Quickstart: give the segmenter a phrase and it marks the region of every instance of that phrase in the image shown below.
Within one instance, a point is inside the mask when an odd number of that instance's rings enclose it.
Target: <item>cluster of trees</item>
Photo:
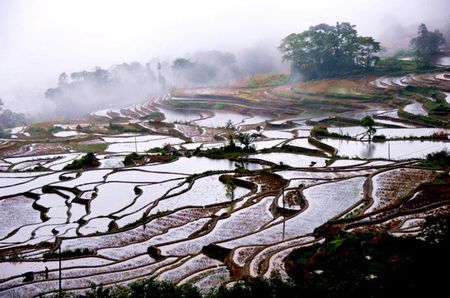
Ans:
[[[48,89],[44,95],[56,104],[56,110],[59,115],[69,116],[79,116],[98,109],[116,104],[122,105],[143,100],[158,93],[158,79],[155,73],[151,68],[149,63],[143,65],[137,62],[134,62],[129,64],[125,63],[114,66],[108,70],[98,67],[91,71],[82,71],[69,74],[63,73],[59,76],[57,87]]]
[[[344,22],[333,26],[323,23],[312,27],[300,33],[293,33],[284,38],[279,48],[283,54],[283,59],[291,62],[292,74],[300,74],[306,79],[314,79],[365,72],[378,68],[383,70],[392,71],[403,70],[402,63],[395,56],[382,59],[376,55],[381,51],[380,43],[367,36],[359,36],[354,25]],[[418,27],[418,35],[411,40],[411,48],[406,53],[411,53],[415,58],[418,67],[425,68],[430,67],[435,56],[439,53],[441,48],[447,42],[440,30],[429,31],[424,23]]]
[[[301,33],[293,33],[284,38],[279,48],[283,54],[283,59],[291,62],[293,72],[299,73],[307,79],[313,79],[352,73],[373,68],[379,59],[375,54],[381,51],[380,43],[376,41],[371,37],[359,36],[354,25],[346,22],[342,23],[337,23],[335,27],[324,23],[312,27]]]
[[[425,160],[423,160],[420,164],[421,166],[433,168],[449,168],[450,166],[450,154],[446,151],[438,151],[440,152],[436,152],[428,154],[427,153]]]
[[[0,138],[4,138],[9,137],[9,133],[4,129],[9,128],[11,128],[24,125],[26,124],[26,119],[25,114],[12,112],[11,110],[3,108],[4,104],[1,98],[0,99]]]
[[[431,31],[428,30],[425,24],[422,23],[418,28],[418,33],[417,37],[413,38],[410,43],[415,57],[417,62],[419,66],[425,68],[431,66],[433,58],[439,53],[440,49],[446,42],[446,41],[443,35],[439,30]]]
[[[186,87],[206,85],[225,85],[236,78],[260,72],[277,71],[283,68],[281,63],[275,63],[279,58],[268,50],[269,46],[249,49],[236,55],[228,52],[212,51],[197,52],[187,56],[178,58],[171,62],[154,59],[144,65],[137,62],[116,65],[108,69],[96,68],[91,71],[74,72],[70,74],[62,73],[59,78],[57,87],[48,89],[44,95],[56,104],[58,115],[69,116],[79,116],[87,112],[117,104],[122,106],[128,103],[141,101],[174,87]],[[282,53],[283,60],[291,63],[292,75],[299,74],[306,79],[313,79],[367,72],[378,66],[385,70],[400,70],[397,58],[379,60],[378,54],[381,50],[380,43],[369,36],[360,36],[354,26],[346,21],[334,26],[322,23],[300,33],[292,33],[283,39],[279,48]],[[433,58],[439,51],[445,40],[440,31],[429,31],[425,25],[421,24],[418,31],[418,36],[411,40],[411,51],[414,55],[419,66],[424,67],[430,66]]]
[[[288,273],[304,296],[311,297],[382,297],[401,292],[405,296],[417,296],[426,293],[433,296],[446,287],[446,275],[435,268],[445,271],[449,260],[447,252],[449,245],[449,232],[450,217],[445,215],[433,217],[428,217],[419,238],[425,241],[410,237],[394,237],[384,232],[357,232],[347,233],[341,232],[328,236],[324,243],[298,249],[285,259]]]
[[[170,66],[172,73],[172,80],[174,85],[181,86],[212,85],[225,85],[231,82],[235,79],[260,73],[274,72],[278,72],[286,68],[281,61],[278,51],[274,48],[272,44],[261,43],[252,47],[233,53],[214,50],[208,51],[200,51],[175,59]]]
[[[214,85],[227,83],[240,74],[235,54],[217,51],[207,51],[205,52],[198,52],[188,58],[181,57],[174,60],[171,66],[174,78],[174,82],[182,86],[203,85]]]
[[[254,143],[257,137],[253,134],[245,133],[239,133],[234,135],[229,133],[228,138],[228,144],[219,148],[211,148],[207,150],[201,151],[198,147],[193,153],[193,155],[202,156],[221,159],[222,158],[236,158],[241,156],[244,154],[252,153],[256,152],[256,147]],[[235,144],[237,140],[238,144]]]
[[[120,106],[145,100],[163,92],[167,91],[174,87],[188,87],[208,85],[225,85],[237,78],[262,71],[279,71],[282,65],[273,61],[279,61],[278,57],[266,49],[253,48],[236,55],[231,53],[218,51],[206,51],[196,52],[185,57],[180,57],[171,62],[154,59],[144,65],[137,62],[115,65],[108,69],[97,67],[90,71],[81,71],[68,74],[63,72],[59,77],[57,87],[48,89],[45,93],[46,97],[56,104],[55,112],[60,116],[72,117],[115,105]]]
[[[80,158],[75,160],[71,163],[66,165],[63,169],[66,170],[74,170],[81,169],[94,168],[99,166],[100,164],[99,160],[97,158],[94,153],[90,152]]]

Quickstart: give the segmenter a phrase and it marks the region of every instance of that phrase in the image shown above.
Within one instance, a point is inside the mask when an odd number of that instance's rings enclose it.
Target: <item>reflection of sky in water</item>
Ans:
[[[417,115],[427,115],[427,113],[420,103],[416,102],[414,102],[404,107],[404,111],[408,112],[409,113]]]
[[[200,114],[195,112],[185,111],[184,112],[165,109],[159,107],[158,110],[163,113],[164,113],[165,118],[164,122],[189,122],[201,118]]]
[[[429,136],[436,132],[444,131],[450,134],[450,130],[443,129],[437,128],[386,128],[376,127],[377,131],[376,135],[383,135],[389,138],[400,138],[414,136],[414,137]],[[348,127],[334,127],[328,128],[328,132],[337,133],[344,135],[348,135],[354,137],[362,137],[366,130],[364,127],[358,126],[352,126]]]
[[[450,57],[446,56],[447,57],[441,57],[437,60],[437,64],[444,65],[449,65],[450,67]]]
[[[228,112],[222,112],[214,111],[214,115],[213,117],[197,121],[196,122],[197,124],[201,126],[212,127],[224,127],[229,120],[235,125],[240,123],[245,120],[244,119],[248,118],[252,118],[249,116],[236,113]]]
[[[140,169],[151,171],[160,171],[176,173],[184,173],[188,174],[197,173],[201,173],[210,170],[228,170],[232,171],[236,168],[236,164],[241,164],[235,161],[227,160],[217,160],[211,159],[204,157],[194,157],[188,158],[184,157],[170,163],[152,165],[148,165],[140,167]],[[254,163],[244,163],[245,167],[250,170],[255,170],[263,168],[261,165]]]
[[[450,92],[444,92],[446,95],[446,99],[447,103],[450,103]]]
[[[448,143],[427,141],[401,141],[379,142],[364,142],[344,140],[327,139],[323,142],[338,149],[338,154],[342,156],[366,158],[388,158],[388,153],[390,150],[390,159],[397,159],[420,158],[429,153],[444,150],[449,151],[450,147]]]

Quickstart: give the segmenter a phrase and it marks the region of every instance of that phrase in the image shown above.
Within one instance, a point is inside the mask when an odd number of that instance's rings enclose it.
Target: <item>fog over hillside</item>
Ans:
[[[80,116],[97,108],[132,102],[139,102],[160,93],[164,87],[227,84],[234,78],[256,73],[288,69],[288,65],[282,64],[278,47],[282,38],[293,32],[300,32],[315,24],[323,22],[331,24],[346,21],[356,25],[361,34],[375,36],[386,48],[399,49],[407,46],[410,38],[416,33],[417,25],[423,21],[432,29],[441,29],[448,37],[450,4],[446,0],[415,1],[397,0],[382,3],[375,1],[337,1],[329,0],[305,2],[301,1],[159,1],[70,1],[43,0],[34,2],[0,0],[0,36],[2,44],[0,48],[0,96],[7,107],[34,117],[65,117]],[[173,63],[176,58],[182,58],[189,62],[183,70],[175,69]],[[158,84],[158,75],[163,76],[165,85]],[[64,72],[67,76],[60,77]]]

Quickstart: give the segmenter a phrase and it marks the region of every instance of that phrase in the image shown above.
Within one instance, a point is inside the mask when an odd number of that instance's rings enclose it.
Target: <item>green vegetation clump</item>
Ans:
[[[157,154],[138,154],[137,152],[133,152],[126,155],[123,162],[125,166],[130,166],[142,164],[149,162],[170,162],[176,160],[182,154],[176,150],[169,144],[166,144],[162,147],[156,147],[151,149],[146,152],[151,153],[159,153]]]
[[[284,170],[292,168],[292,167],[287,164],[286,164],[282,162],[278,163],[280,164],[276,164],[271,167],[272,170]]]
[[[366,128],[366,134],[369,138],[369,143],[372,139],[372,137],[376,132],[376,128],[374,128],[375,123],[374,119],[370,116],[366,116],[360,120],[360,125]]]
[[[143,117],[143,119],[152,121],[156,122],[160,122],[164,120],[165,120],[165,116],[162,112],[156,111],[155,111]]]
[[[48,135],[48,130],[38,126],[31,126],[26,129],[26,130],[31,136],[36,137],[47,137]]]
[[[281,73],[277,73],[273,74],[265,74],[257,75],[253,77],[248,81],[247,86],[249,88],[250,88],[273,87],[282,85],[287,83],[288,79],[288,75]]]
[[[126,166],[130,166],[139,165],[143,164],[147,162],[170,162],[174,160],[179,156],[181,156],[180,152],[175,151],[167,153],[164,153],[164,149],[163,152],[164,154],[149,155],[147,154],[139,154],[135,152],[129,153],[129,154],[125,156],[123,163]]]
[[[205,151],[197,150],[193,151],[193,155],[206,157],[215,159],[232,158],[236,158],[248,154],[257,152],[253,143],[255,138],[252,134],[244,133],[240,133],[235,136],[230,134],[228,138],[229,143],[225,146],[218,148],[211,148]],[[235,140],[238,140],[243,147],[236,145]]]
[[[155,147],[150,149],[146,152],[153,153],[164,153],[166,152],[164,148],[162,147]]]
[[[334,155],[337,153],[337,149],[332,146],[331,146],[320,141],[312,137],[308,137],[308,143],[309,143],[324,151],[328,152]]]
[[[446,168],[450,167],[450,156],[448,152],[446,151],[442,151],[438,152],[432,153],[426,155],[426,159],[419,164],[421,166],[431,168]]]
[[[43,166],[39,165],[37,166],[36,166],[32,168],[26,169],[27,172],[39,172],[47,171],[51,170]]]
[[[385,58],[381,58],[377,64],[377,66],[379,70],[392,73],[393,72],[399,72],[403,70],[407,70],[405,66],[405,64],[411,68],[410,70],[412,70],[416,68],[416,63],[413,61],[404,61],[399,60],[395,57],[387,57]],[[411,62],[414,65],[410,66]]]
[[[329,132],[327,129],[327,127],[322,125],[315,125],[311,131],[311,135],[316,136],[329,136],[330,133]]]
[[[225,147],[215,148],[211,148],[207,150],[203,151],[193,151],[194,155],[206,157],[214,159],[235,158],[239,157],[243,155],[254,153],[257,151],[253,148],[246,149],[238,146],[231,147],[229,146],[223,146]]]
[[[224,128],[228,130],[232,130],[232,131],[236,130],[236,127],[235,126],[231,120],[230,118],[226,123]]]
[[[341,101],[329,100],[328,100],[324,98],[303,98],[303,97],[299,99],[299,105],[300,103],[303,108],[315,109],[316,110],[329,111],[336,112],[347,111],[360,108],[356,105],[351,103]]]
[[[417,93],[428,96],[434,97],[437,92],[437,90],[435,87],[425,86],[415,86],[409,85],[405,87],[404,91],[409,92]]]
[[[225,184],[226,196],[231,200],[233,201],[235,197],[235,192],[236,186],[232,179],[227,179]]]
[[[429,245],[435,246],[448,247],[450,243],[450,236],[449,232],[450,226],[450,216],[431,216],[427,217],[422,230],[419,236],[424,239]]]
[[[431,116],[420,115],[416,115],[411,113],[406,112],[403,108],[399,108],[401,109],[398,109],[398,116],[402,118],[408,119],[422,123],[428,125],[430,125],[438,127],[449,127],[449,124],[445,122],[435,118]]]
[[[450,113],[450,107],[446,100],[446,95],[435,88],[437,87],[421,86],[407,86],[402,93],[408,96],[410,96],[422,102],[424,106],[427,110],[430,115],[445,116]],[[433,98],[435,101],[428,100],[427,98],[417,95],[419,94]]]
[[[123,163],[126,166],[134,165],[135,164],[134,161],[140,159],[141,157],[140,155],[135,152],[132,152],[125,156]]]
[[[202,101],[201,102],[192,100],[187,101],[177,100],[170,100],[172,101],[168,101],[168,103],[176,108],[180,109],[183,108],[194,109],[211,110],[209,109],[218,110],[222,110],[230,107],[230,105],[223,103],[206,102]]]
[[[345,93],[327,92],[324,94],[327,96],[339,98],[350,99],[356,99],[369,100],[380,96],[376,96],[369,94],[363,94]],[[385,96],[381,96],[386,99],[389,96],[383,95]]]
[[[446,96],[444,93],[440,92],[433,92],[430,96],[436,101],[432,101],[427,99],[423,99],[419,100],[422,101],[424,106],[430,115],[443,116],[447,116],[450,112],[450,107],[446,100]]]
[[[50,136],[51,135],[64,130],[62,127],[58,126],[51,126],[47,128],[47,132]]]
[[[66,165],[63,169],[64,170],[72,170],[81,169],[94,168],[99,166],[100,164],[98,160],[92,152],[90,152],[80,158],[75,160],[71,163]]]
[[[257,82],[255,81],[257,80],[252,79],[250,80],[249,81],[247,85],[248,88],[257,88],[259,87]]]
[[[305,95],[317,95],[318,93],[317,91],[311,90],[307,90],[296,87],[293,87],[291,90],[295,93]]]
[[[293,33],[284,38],[279,48],[283,53],[283,59],[291,62],[294,70],[308,79],[314,79],[361,72],[373,69],[379,58],[373,55],[382,50],[380,44],[371,37],[359,36],[354,25],[344,22],[332,26],[324,23],[311,27],[307,30],[301,33]]]
[[[320,125],[315,125],[311,131],[311,135],[315,137],[330,137],[347,139],[351,139],[351,136],[347,135],[344,135],[336,133],[332,132],[334,133],[329,132],[326,126],[322,125],[318,124]]]
[[[432,61],[435,55],[439,53],[440,47],[444,45],[446,41],[443,35],[439,30],[431,31],[428,30],[425,24],[422,23],[418,28],[418,35],[411,40],[411,44],[415,58],[418,63],[420,67],[425,68],[432,66]]]
[[[442,130],[440,131],[434,132],[430,137],[431,139],[442,140],[448,140],[448,138],[449,134],[444,130]]]
[[[375,135],[373,138],[374,141],[384,141],[386,140],[386,136],[382,134],[380,135]]]
[[[418,290],[436,291],[445,287],[445,274],[441,273],[449,259],[446,253],[448,246],[448,215],[446,220],[438,222],[446,222],[447,231],[434,225],[432,229],[441,231],[438,241],[424,241],[412,238],[395,238],[384,232],[366,233],[339,233],[326,239],[324,243],[296,250],[287,257],[286,266],[288,274],[292,277],[300,292],[314,294],[313,296],[333,297],[382,297],[401,290],[404,295],[413,294]]]
[[[178,286],[169,281],[159,281],[152,277],[133,282],[126,286],[118,286],[106,288],[101,285],[97,285],[94,283],[90,283],[91,290],[84,294],[78,295],[75,297],[84,298],[110,298],[128,297],[151,298],[201,298],[202,296],[198,288],[190,284],[186,284]]]
[[[148,150],[147,152],[152,153],[156,153],[167,154],[171,153],[177,155],[179,155],[178,151],[177,151],[169,144],[164,144],[163,147],[155,147]]]
[[[130,133],[140,132],[141,130],[133,126],[128,124],[126,125],[117,124],[110,121],[109,124],[108,129],[112,131],[123,132],[132,132]]]
[[[0,138],[10,138],[10,136],[11,136],[9,132],[5,130],[1,125],[0,127]]]
[[[429,114],[439,116],[447,116],[450,112],[450,106],[445,102],[439,102],[427,101],[423,104],[426,109],[427,109]]]

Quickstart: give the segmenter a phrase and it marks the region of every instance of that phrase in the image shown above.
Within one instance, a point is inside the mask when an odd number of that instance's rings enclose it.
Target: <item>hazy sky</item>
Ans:
[[[334,0],[289,1],[285,0],[266,1],[262,0],[231,0],[217,1],[209,0],[153,1],[121,0],[0,0],[0,97],[9,102],[22,96],[32,87],[37,87],[34,92],[41,92],[56,83],[57,76],[64,71],[69,72],[101,66],[107,67],[115,63],[138,61],[143,62],[155,56],[173,57],[197,50],[234,50],[251,46],[262,40],[277,42],[287,34],[304,30],[309,26],[324,22],[333,24],[337,21],[349,21],[356,25],[359,32],[366,35],[380,35],[388,24],[400,24],[407,27],[423,22],[433,28],[450,20],[450,0],[392,0],[388,1]]]

